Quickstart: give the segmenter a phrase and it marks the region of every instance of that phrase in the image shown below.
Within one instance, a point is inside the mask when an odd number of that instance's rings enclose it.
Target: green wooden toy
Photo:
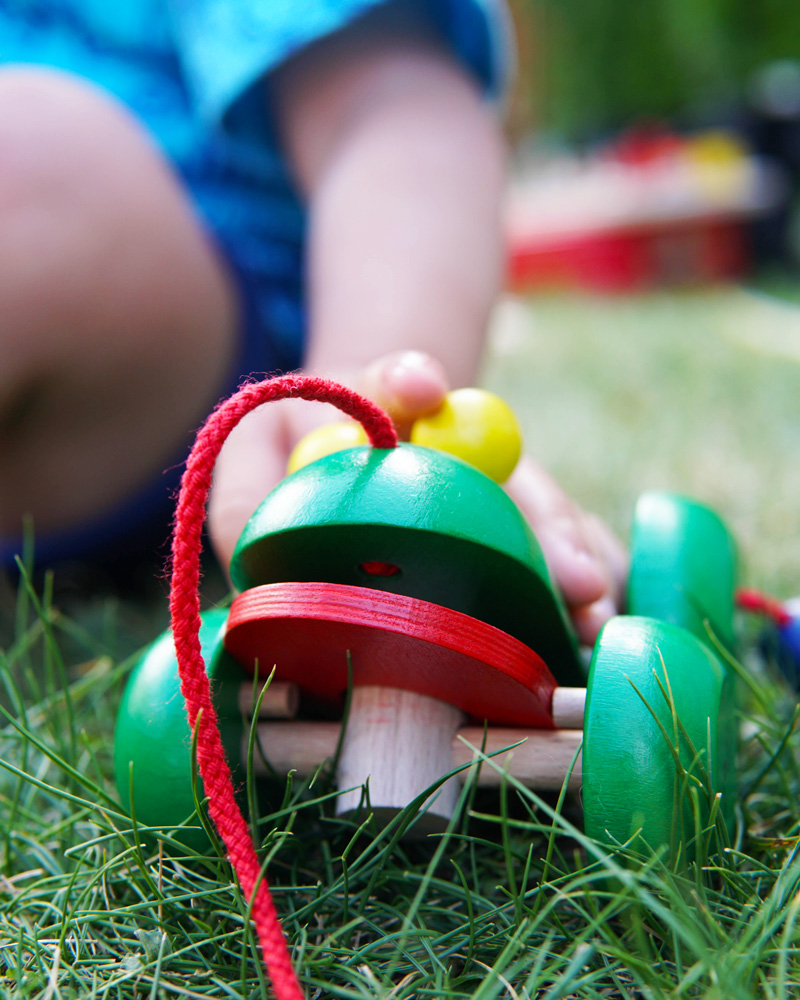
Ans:
[[[273,490],[250,519],[234,551],[229,573],[237,590],[286,581],[348,584],[409,596],[461,612],[504,631],[536,651],[550,665],[560,683],[575,684],[583,680],[576,644],[562,600],[554,588],[541,549],[522,515],[506,493],[473,466],[431,448],[403,444],[391,451],[377,451],[365,446],[328,455],[289,476]]]
[[[340,812],[356,812],[368,778],[372,811],[387,820],[454,767],[471,763],[469,744],[494,752],[525,739],[524,744],[499,759],[510,774],[539,789],[582,784],[587,832],[608,843],[682,847],[689,827],[679,791],[696,779],[723,792],[724,812],[730,817],[734,747],[729,679],[714,651],[712,633],[732,643],[735,550],[726,529],[710,510],[682,497],[661,493],[643,496],[634,512],[630,600],[635,615],[617,617],[600,633],[585,688],[576,642],[537,543],[514,504],[498,486],[465,462],[408,444],[389,452],[360,447],[323,457],[291,475],[272,492],[249,522],[235,551],[230,574],[241,592],[227,614],[214,613],[205,625],[204,650],[225,729],[228,758],[237,762],[247,725],[240,710],[252,700],[251,670],[275,673],[258,733],[261,754],[276,772],[310,773],[338,747],[340,724],[304,718],[304,705],[324,700],[335,710],[346,690],[350,654],[354,687],[339,769]],[[143,658],[132,676],[118,723],[116,753],[118,783],[126,805],[131,787],[137,819],[148,827],[170,828],[192,816],[195,800],[191,785],[191,738],[178,694],[174,656],[163,637]],[[448,821],[458,797],[458,783],[477,771],[473,767],[443,785],[427,807],[416,829],[437,829]],[[196,848],[204,835],[196,822],[177,836]],[[483,765],[478,779],[489,784],[500,780],[497,769]]]

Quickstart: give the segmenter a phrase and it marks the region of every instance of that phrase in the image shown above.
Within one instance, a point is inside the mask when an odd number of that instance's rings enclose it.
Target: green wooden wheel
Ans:
[[[280,582],[324,582],[368,587],[420,599],[469,615],[503,630],[536,651],[562,685],[583,684],[585,676],[563,601],[553,585],[540,548],[519,509],[498,485],[467,463],[432,449],[405,444],[389,451],[362,446],[328,455],[298,470],[277,486],[250,519],[237,545],[230,567],[232,581],[239,590]]]
[[[169,828],[184,823],[196,809],[192,786],[191,736],[180,686],[172,635],[168,630],[147,649],[134,669],[125,691],[118,717],[115,736],[115,772],[118,789],[124,808],[135,811],[137,822],[149,827]],[[224,746],[229,763],[234,771],[240,763],[242,724],[238,703],[238,687],[248,676],[222,648],[222,638],[228,610],[214,609],[203,614],[200,638],[203,656],[210,678]],[[192,850],[208,849],[208,838],[198,822],[185,827],[174,836]],[[201,799],[203,794],[201,785],[197,792]]]
[[[663,492],[648,492],[640,498],[635,508],[631,538],[631,568],[628,586],[628,612],[680,625],[705,642],[709,641],[709,629],[729,650],[734,643],[734,600],[737,566],[736,548],[732,537],[718,515],[707,507],[685,497]]]
[[[613,846],[633,840],[633,847],[656,849],[668,844],[673,857],[681,844],[690,844],[695,833],[688,789],[697,788],[702,815],[707,817],[712,791],[722,792],[722,810],[730,826],[735,788],[735,730],[731,679],[709,647],[683,628],[642,617],[619,616],[608,623],[596,643],[589,676],[584,724],[583,765],[583,803],[586,833]]]

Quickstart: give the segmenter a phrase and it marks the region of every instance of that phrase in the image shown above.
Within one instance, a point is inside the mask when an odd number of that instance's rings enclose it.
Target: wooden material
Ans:
[[[279,714],[293,713],[292,690],[339,705],[350,681],[347,654],[351,653],[356,715],[351,741],[374,725],[369,716],[359,728],[360,687],[400,688],[399,701],[418,705],[405,714],[395,706],[381,721],[378,760],[370,762],[345,744],[340,782],[356,786],[369,779],[374,805],[377,786],[393,785],[393,764],[419,748],[418,726],[435,733],[435,773],[418,774],[402,794],[388,793],[392,809],[400,808],[453,767],[471,761],[471,752],[454,733],[459,713],[490,722],[485,749],[488,754],[523,739],[525,743],[502,757],[509,774],[537,789],[560,787],[583,738],[583,755],[570,780],[582,780],[586,832],[613,845],[637,833],[650,847],[692,840],[685,809],[676,809],[687,771],[700,781],[707,770],[729,816],[734,798],[735,719],[728,676],[706,642],[705,619],[730,642],[735,556],[728,532],[712,512],[681,497],[649,494],[636,510],[630,592],[633,610],[648,610],[650,617],[620,617],[607,624],[595,648],[587,690],[557,686],[555,677],[581,676],[557,607],[546,595],[550,583],[538,571],[535,553],[518,555],[526,531],[491,490],[498,489],[473,469],[465,471],[454,494],[438,493],[426,509],[426,480],[448,459],[431,452],[421,460],[413,449],[329,459],[332,484],[305,521],[294,516],[304,507],[303,489],[328,489],[300,471],[275,492],[260,523],[270,537],[250,536],[249,572],[296,578],[255,587],[238,596],[230,610],[206,614],[200,637],[230,762],[239,761],[243,709],[249,715],[254,687],[243,668],[277,672],[269,699],[284,699]],[[192,814],[191,739],[183,707],[170,634],[153,645],[133,672],[119,716],[115,750],[117,782],[122,800],[144,826],[172,827]],[[264,752],[277,771],[310,771],[335,753],[341,724],[280,721],[258,726]],[[434,700],[446,703],[435,726],[424,723],[419,706]],[[496,624],[501,618],[543,643],[533,648]],[[423,580],[452,603],[438,604],[415,592]],[[483,725],[458,730],[473,746],[483,746]],[[192,847],[202,848],[206,837],[199,826],[180,835]],[[478,770],[480,783],[499,781],[497,769],[484,763]],[[483,609],[495,621],[478,620],[454,605]],[[422,468],[419,497],[409,485],[408,473]],[[540,653],[549,648],[555,676]],[[665,733],[681,757],[678,769]],[[342,482],[350,492],[336,500]]]
[[[551,709],[554,726],[558,729],[574,729],[579,730],[583,729],[586,694],[585,687],[573,688],[559,686],[554,690],[551,705]]]
[[[338,815],[355,814],[365,803],[363,786],[368,786],[369,808],[383,826],[451,769],[451,747],[456,732],[463,721],[462,712],[445,702],[412,692],[391,688],[366,686],[353,689],[337,776],[337,784],[341,791],[335,807]],[[440,786],[424,806],[424,815],[414,826],[420,834],[444,829],[455,812],[460,785],[452,778]]]
[[[291,719],[296,716],[299,705],[299,690],[297,685],[284,681],[277,681],[273,679],[262,693],[260,684],[255,685],[251,682],[242,684],[239,689],[238,706],[241,713],[244,717],[252,716],[254,704],[258,705],[258,718],[274,718]]]
[[[532,730],[505,728],[487,729],[476,726],[467,726],[459,729],[451,739],[446,765],[439,775],[473,761],[476,747],[487,755],[496,755],[495,762],[512,777],[535,789],[551,790],[560,788],[571,767],[570,788],[579,787],[581,780],[581,758],[578,752],[583,738],[582,732],[575,730]],[[313,773],[324,761],[333,758],[338,743],[340,727],[338,723],[316,722],[275,722],[260,723],[257,731],[261,753],[270,763],[269,769],[258,753],[254,761],[256,775],[287,773],[292,770],[302,775]],[[496,769],[484,761],[481,767],[462,771],[456,777],[461,783],[475,778],[481,786],[496,786],[502,778]],[[521,742],[505,754],[498,753]],[[242,750],[246,751],[248,742],[244,739]]]
[[[550,706],[555,680],[541,659],[526,646],[492,626],[452,610],[401,595],[359,587],[330,584],[283,583],[253,588],[238,596],[232,604],[224,642],[226,651],[248,670],[275,671],[275,679],[295,682],[302,690],[339,705],[348,686],[348,651],[351,657],[353,686],[396,687],[450,703],[472,718],[503,724],[553,728]]]
[[[583,733],[579,730],[561,730],[545,731],[498,728],[485,730],[481,727],[464,727],[458,733],[452,747],[452,766],[460,766],[476,760],[475,747],[483,754],[492,757],[493,765],[484,761],[459,775],[462,781],[475,777],[481,787],[496,787],[502,782],[504,773],[537,790],[559,790],[569,775],[569,787],[573,789],[581,787],[581,748]]]
[[[238,543],[231,564],[231,577],[239,591],[280,582],[315,583],[319,581],[386,591],[454,610],[496,627],[529,647],[546,662],[559,683],[578,685],[585,679],[566,609],[551,580],[541,550],[522,514],[502,489],[477,470],[441,452],[406,444],[388,451],[360,447],[329,455],[295,472],[274,489],[251,518]],[[367,568],[375,564],[398,567],[392,575],[373,576]]]

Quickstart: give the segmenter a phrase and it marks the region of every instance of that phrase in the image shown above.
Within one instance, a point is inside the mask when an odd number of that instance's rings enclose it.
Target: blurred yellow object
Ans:
[[[745,146],[735,135],[722,131],[710,131],[694,137],[687,141],[684,154],[693,181],[701,195],[714,205],[721,205],[736,201],[742,197],[748,185],[748,158]]]
[[[685,150],[688,157],[694,162],[701,165],[727,166],[733,164],[737,164],[747,156],[747,150],[743,142],[734,134],[721,130],[715,130],[702,133],[687,140]]]
[[[477,468],[496,482],[503,483],[512,473],[520,457],[522,446],[520,429],[512,410],[503,400],[491,393],[478,388],[465,388],[449,392],[441,409],[416,421],[412,427],[410,439],[412,443],[438,449],[460,458]]]
[[[291,453],[287,465],[287,475],[292,473],[318,459],[332,453],[367,443],[367,436],[362,426],[353,421],[323,425],[310,432],[301,439]]]

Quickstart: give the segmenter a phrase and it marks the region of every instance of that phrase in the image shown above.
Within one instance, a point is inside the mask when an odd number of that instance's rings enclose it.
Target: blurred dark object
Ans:
[[[800,61],[780,60],[769,64],[754,74],[749,89],[742,130],[753,150],[779,166],[783,171],[787,185],[787,196],[773,212],[752,222],[751,238],[756,259],[763,264],[800,265],[800,234],[797,227],[800,222]]]

